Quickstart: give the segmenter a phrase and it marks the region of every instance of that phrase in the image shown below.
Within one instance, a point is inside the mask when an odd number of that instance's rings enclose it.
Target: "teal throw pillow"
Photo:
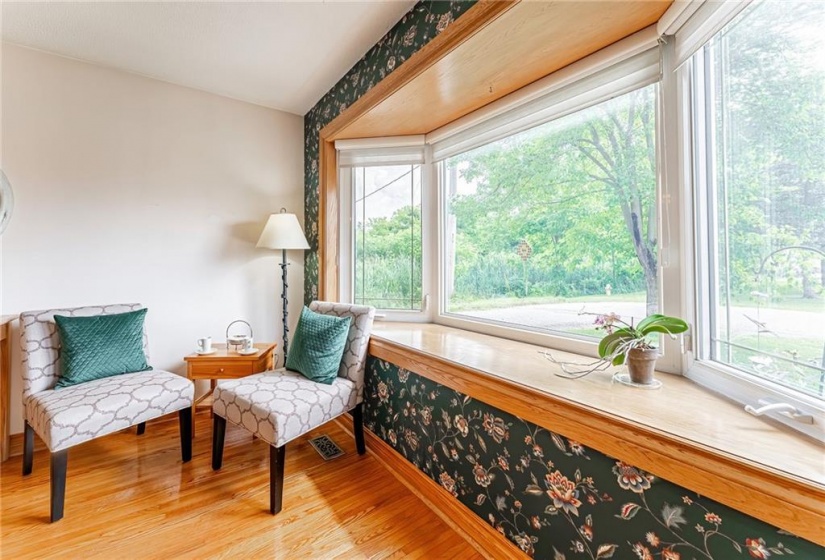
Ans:
[[[304,307],[300,316],[293,342],[289,349],[286,365],[287,369],[299,372],[308,378],[319,383],[332,384],[337,375],[347,340],[351,322],[351,317],[342,318],[313,312]]]
[[[144,308],[136,311],[116,314],[82,317],[54,316],[61,344],[62,374],[55,387],[61,388],[120,374],[150,370],[143,348],[144,319],[148,309]]]

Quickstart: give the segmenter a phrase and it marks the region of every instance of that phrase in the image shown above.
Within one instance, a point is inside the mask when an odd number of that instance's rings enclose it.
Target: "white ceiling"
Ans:
[[[2,4],[2,40],[6,41],[297,114],[303,115],[415,4],[415,0],[346,1],[216,2],[12,2],[0,0]]]

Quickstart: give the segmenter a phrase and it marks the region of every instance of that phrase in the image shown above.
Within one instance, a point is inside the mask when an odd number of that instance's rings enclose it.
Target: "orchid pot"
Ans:
[[[634,348],[627,351],[626,363],[631,383],[642,385],[648,385],[653,383],[654,379],[654,371],[659,354],[657,349],[650,349]]]

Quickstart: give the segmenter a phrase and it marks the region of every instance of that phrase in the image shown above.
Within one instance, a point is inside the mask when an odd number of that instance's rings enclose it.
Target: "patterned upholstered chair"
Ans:
[[[213,395],[213,439],[212,466],[215,471],[221,469],[226,421],[244,428],[270,445],[270,512],[276,515],[282,508],[285,451],[287,443],[315,428],[351,410],[358,453],[365,453],[362,413],[365,368],[369,338],[376,309],[371,307],[315,301],[308,306],[313,312],[352,318],[347,341],[337,377],[331,385],[319,384],[298,373],[283,368],[225,382],[217,386]]]
[[[147,421],[179,410],[183,463],[191,460],[191,410],[194,394],[194,385],[190,380],[166,371],[154,370],[118,375],[57,389],[53,388],[61,375],[60,356],[60,342],[53,315],[76,316],[108,315],[141,309],[139,304],[112,305],[25,312],[20,315],[23,358],[24,461],[23,476],[31,474],[33,465],[34,432],[43,440],[51,453],[50,489],[51,493],[51,522],[62,519],[65,492],[68,451],[73,446],[138,424],[138,435],[143,433]],[[148,339],[144,330],[143,347],[148,359]]]

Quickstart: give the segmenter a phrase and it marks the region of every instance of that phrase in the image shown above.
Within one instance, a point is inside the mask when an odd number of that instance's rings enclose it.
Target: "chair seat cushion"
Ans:
[[[170,372],[154,370],[104,378],[64,388],[46,390],[27,396],[24,401],[25,418],[52,452],[68,448],[78,444],[193,405],[194,385],[190,380]]]
[[[220,383],[213,394],[213,412],[227,420],[242,427],[272,445],[278,447],[351,409],[357,402],[357,389],[355,383],[343,377],[336,377],[330,385],[316,383],[296,372],[280,369]]]

